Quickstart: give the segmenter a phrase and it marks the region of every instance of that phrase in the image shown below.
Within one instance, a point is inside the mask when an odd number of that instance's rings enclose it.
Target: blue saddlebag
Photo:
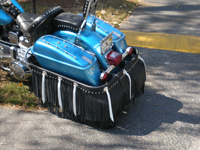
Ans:
[[[50,35],[46,35],[37,40],[31,51],[36,58],[40,65],[44,68],[68,77],[90,85],[96,86],[100,84],[100,75],[101,73],[96,58],[79,47],[72,44],[63,39]]]

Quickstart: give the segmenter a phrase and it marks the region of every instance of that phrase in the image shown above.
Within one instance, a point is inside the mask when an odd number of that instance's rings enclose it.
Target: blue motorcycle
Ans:
[[[35,95],[40,98],[44,107],[48,107],[50,111],[55,113],[60,116],[102,128],[108,128],[112,126],[117,115],[130,101],[135,99],[144,91],[146,76],[145,63],[135,48],[127,45],[124,34],[113,26],[95,16],[95,12],[98,0],[86,0],[84,4],[82,13],[76,15],[68,12],[64,12],[62,8],[58,6],[50,9],[38,16],[38,15],[25,12],[19,4],[14,0],[0,0],[0,62],[3,69],[10,72],[17,80],[26,81],[32,76],[33,87]]]

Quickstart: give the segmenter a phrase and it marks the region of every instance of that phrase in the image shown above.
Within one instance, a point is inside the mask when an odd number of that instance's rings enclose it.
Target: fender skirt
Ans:
[[[94,127],[101,128],[110,128],[114,126],[116,117],[130,101],[140,96],[141,92],[144,93],[144,86],[146,79],[146,71],[145,64],[142,58],[138,54],[133,59],[129,61],[123,69],[117,74],[107,83],[101,86],[89,86],[66,77],[45,69],[29,63],[29,65],[32,71],[32,78],[34,93],[40,100],[42,106],[48,108],[50,112],[54,113],[60,117],[70,119],[74,121],[83,123]]]

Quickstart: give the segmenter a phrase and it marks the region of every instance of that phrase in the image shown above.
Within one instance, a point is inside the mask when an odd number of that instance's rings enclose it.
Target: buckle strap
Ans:
[[[129,97],[131,100],[131,85],[132,87],[131,82],[131,78],[127,71],[125,69],[123,70],[123,74],[124,74],[128,77],[129,81],[129,89],[130,97]]]
[[[105,92],[106,92],[108,100],[109,110],[110,119],[114,122],[113,112],[112,107],[111,99],[110,94],[107,86],[106,88],[105,86],[104,91]]]

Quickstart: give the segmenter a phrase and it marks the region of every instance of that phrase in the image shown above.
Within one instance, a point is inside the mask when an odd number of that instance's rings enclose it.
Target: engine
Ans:
[[[8,36],[6,37],[9,37],[8,40],[0,40],[0,64],[3,70],[10,72],[16,79],[22,81],[26,81],[28,77],[32,76],[31,75],[31,72],[29,66],[28,68],[27,59],[32,55],[29,53],[31,49],[26,46],[26,43],[28,43],[28,39],[27,41],[26,38],[19,34],[21,33],[17,31],[18,30],[8,31]]]

